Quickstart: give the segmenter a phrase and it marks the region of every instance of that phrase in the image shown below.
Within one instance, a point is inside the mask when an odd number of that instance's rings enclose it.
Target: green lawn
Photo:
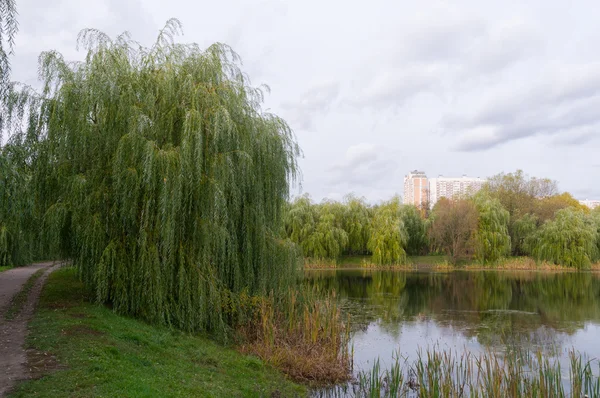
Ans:
[[[253,357],[245,356],[232,349],[226,348],[206,338],[190,335],[165,328],[152,326],[134,319],[116,315],[108,308],[90,303],[84,286],[78,281],[74,269],[65,268],[55,272],[50,276],[42,294],[38,311],[30,325],[31,331],[27,344],[41,352],[56,355],[57,361],[48,360],[48,356],[37,354],[36,358],[46,358],[44,367],[56,369],[40,379],[21,383],[11,397],[249,397],[290,397],[306,395],[306,389],[285,379],[282,374]]]
[[[407,261],[411,264],[418,265],[434,265],[442,263],[448,260],[448,257],[443,255],[429,255],[425,256],[409,256]],[[342,256],[338,262],[338,265],[342,267],[349,267],[354,266],[358,267],[362,266],[363,260],[367,262],[371,260],[371,255],[357,255],[355,256]]]
[[[0,272],[2,272],[12,268],[13,267],[5,266],[0,266]]]
[[[428,255],[424,256],[409,256],[408,260],[411,264],[418,265],[434,265],[442,263],[448,260],[448,257],[444,255]]]
[[[362,266],[362,264],[363,260],[369,262],[372,256],[368,255],[354,255],[352,256],[341,256],[341,257],[338,262],[338,265],[342,267],[356,266],[358,267]]]

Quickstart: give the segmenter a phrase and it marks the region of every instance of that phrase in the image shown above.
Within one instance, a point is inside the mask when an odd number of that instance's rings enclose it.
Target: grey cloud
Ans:
[[[329,181],[332,187],[337,187],[345,185],[364,187],[375,187],[384,182],[389,182],[390,175],[394,173],[398,166],[395,160],[393,152],[381,147],[364,143],[348,148],[344,160],[329,169],[330,177]]]
[[[357,95],[347,99],[345,103],[358,107],[378,108],[401,105],[422,93],[442,94],[449,88],[457,90],[467,81],[486,78],[519,62],[540,53],[544,46],[541,37],[535,28],[523,23],[504,23],[490,29],[481,19],[459,17],[449,20],[442,18],[436,22],[420,25],[414,28],[404,37],[390,62],[385,62],[377,69],[368,71],[364,85],[353,90]]]
[[[600,125],[596,125],[582,131],[571,132],[565,135],[554,140],[553,144],[560,146],[577,146],[588,143],[600,136]]]
[[[600,106],[600,71],[586,67],[580,69],[588,73],[577,75],[576,70],[567,70],[571,74],[575,73],[576,77],[571,79],[560,76],[547,76],[541,81],[512,96],[506,95],[493,99],[470,115],[449,115],[444,120],[444,129],[457,131],[459,135],[458,150],[469,151],[484,150],[514,140],[537,135],[572,134],[578,129],[589,127],[600,123],[600,115],[597,111]]]
[[[509,25],[500,27],[498,32],[488,32],[481,38],[471,54],[464,71],[464,78],[476,77],[482,74],[485,75],[500,71],[518,62],[529,58],[539,54],[544,48],[544,43],[539,34],[534,30],[526,26],[515,26]]]
[[[327,113],[340,94],[340,84],[336,82],[331,82],[318,85],[306,91],[295,101],[287,101],[282,103],[281,107],[290,117],[292,127],[303,129],[310,129],[314,128],[314,117]]]
[[[479,20],[471,20],[461,19],[452,21],[441,17],[436,23],[423,25],[408,34],[405,41],[406,45],[398,51],[397,60],[401,62],[411,60],[423,63],[438,62],[442,59],[444,60],[459,59],[463,56],[471,51],[475,45],[478,37],[486,34],[486,26]]]
[[[418,94],[432,90],[435,86],[437,82],[438,70],[434,65],[430,67],[418,67],[410,69],[392,68],[377,74],[369,83],[366,87],[358,90],[359,94],[345,99],[344,103],[357,108],[381,108],[401,105]]]

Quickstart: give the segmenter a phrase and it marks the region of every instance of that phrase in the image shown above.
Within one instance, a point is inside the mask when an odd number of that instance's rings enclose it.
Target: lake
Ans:
[[[590,358],[600,358],[600,293],[600,274],[588,272],[557,272],[459,271],[444,273],[337,269],[305,271],[305,283],[318,286],[327,292],[335,289],[343,310],[351,316],[355,371],[370,369],[375,359],[379,358],[383,367],[391,363],[393,354],[399,352],[404,358],[415,359],[419,348],[435,347],[448,350],[479,352],[486,350],[501,351],[517,346],[535,351],[542,350],[545,354],[563,361],[570,350],[578,351]]]

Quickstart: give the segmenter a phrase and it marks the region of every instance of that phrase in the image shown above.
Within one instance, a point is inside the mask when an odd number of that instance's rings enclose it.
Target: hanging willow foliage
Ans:
[[[31,172],[26,162],[27,149],[20,145],[16,136],[9,143],[0,149],[0,208],[0,266],[16,266],[26,264],[32,260],[35,250],[33,246],[36,241],[34,233],[35,228],[34,207],[34,200],[31,194]]]
[[[406,250],[409,255],[419,255],[424,254],[428,244],[426,223],[424,219],[422,218],[420,210],[415,206],[411,205],[406,205],[401,207],[402,220],[407,233],[408,239],[406,246]]]
[[[344,202],[346,210],[343,222],[343,228],[348,235],[348,254],[366,254],[368,251],[367,244],[371,234],[370,225],[371,216],[370,211],[370,207],[364,198],[358,198],[353,195],[348,195],[344,198]]]
[[[408,236],[402,218],[402,208],[399,197],[395,197],[389,201],[382,204],[375,209],[371,229],[372,233],[367,245],[372,254],[372,263],[379,265],[392,265],[405,264],[407,260],[405,248],[408,240]]]
[[[502,258],[510,254],[511,246],[511,240],[508,229],[509,223],[509,215],[508,211],[504,209],[498,199],[492,199],[483,194],[475,196],[474,201],[479,212],[478,223],[478,227],[476,235],[476,256],[483,264],[496,262]]]
[[[337,259],[348,246],[348,233],[342,228],[346,212],[344,205],[331,201],[324,201],[320,204],[312,204],[308,194],[295,199],[290,205],[285,222],[285,228],[287,236],[302,249],[303,255],[312,259]]]
[[[113,40],[97,30],[84,30],[77,42],[88,51],[84,62],[68,63],[55,51],[40,56],[40,74],[44,85],[39,106],[30,101],[28,113],[35,114],[39,123],[30,125],[28,134],[35,133],[40,144],[34,174],[36,195],[44,198],[43,230],[65,257],[72,258],[84,281],[95,290],[99,302],[110,302],[116,311],[189,330],[225,331],[235,320],[230,309],[237,293],[260,294],[283,291],[293,281],[298,259],[291,243],[279,237],[290,183],[295,179],[299,149],[289,127],[281,118],[262,112],[263,90],[250,87],[248,78],[240,71],[238,57],[227,45],[215,44],[203,51],[196,45],[175,44],[174,37],[182,30],[178,21],[170,19],[151,48],[142,47],[124,34]],[[15,120],[24,107],[15,103],[8,115]]]
[[[589,268],[591,261],[597,257],[597,226],[587,217],[582,210],[568,208],[557,211],[554,220],[548,221],[532,236],[528,240],[528,246],[532,248],[532,254],[539,260],[543,260],[570,267],[579,268]]]

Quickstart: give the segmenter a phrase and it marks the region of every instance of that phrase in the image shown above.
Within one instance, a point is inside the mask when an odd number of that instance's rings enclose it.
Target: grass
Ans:
[[[409,256],[409,262],[417,266],[421,266],[425,265],[429,266],[436,265],[448,262],[448,256],[442,255],[426,255],[424,256]]]
[[[0,272],[2,272],[10,269],[13,267],[7,266],[0,266]]]
[[[532,258],[522,256],[524,257],[509,257],[501,260],[495,264],[483,264],[474,262],[464,265],[463,269],[472,270],[492,269],[503,270],[528,270],[551,271],[578,271],[578,269],[550,263],[546,262],[537,262]]]
[[[12,298],[9,306],[4,316],[6,320],[11,320],[15,318],[21,311],[28,298],[30,292],[33,287],[38,279],[42,276],[46,269],[40,269],[29,277],[27,281],[24,285],[22,289]]]
[[[335,259],[328,259],[308,258],[304,258],[304,269],[333,269],[338,267],[338,261]]]
[[[369,255],[352,255],[350,256],[342,256],[339,262],[341,266],[349,267],[354,266],[358,267],[362,267],[365,262],[370,262],[371,260],[371,256]]]
[[[195,336],[161,327],[152,326],[137,320],[117,315],[108,308],[90,303],[88,293],[79,281],[73,268],[63,268],[51,274],[41,296],[38,311],[30,324],[30,334],[27,341],[29,347],[35,349],[39,357],[48,359],[40,367],[50,373],[36,380],[25,381],[18,385],[11,397],[187,397],[293,397],[306,395],[306,387],[288,381],[282,374],[255,357],[245,355],[200,336]]]

